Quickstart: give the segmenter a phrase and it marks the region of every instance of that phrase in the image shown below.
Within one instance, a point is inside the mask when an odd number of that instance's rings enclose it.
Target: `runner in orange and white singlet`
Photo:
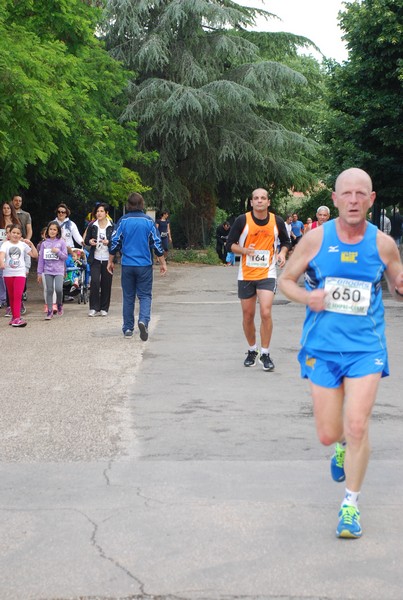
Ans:
[[[243,316],[243,329],[249,348],[243,365],[247,367],[255,366],[258,358],[265,371],[274,371],[274,364],[270,357],[269,348],[273,328],[272,317],[272,307],[277,285],[277,263],[281,268],[285,263],[286,255],[291,245],[285,224],[282,218],[269,212],[270,201],[267,191],[263,189],[256,189],[252,194],[251,205],[252,211],[238,217],[231,228],[227,243],[227,250],[236,254],[241,255],[238,276],[238,296],[241,301]],[[261,322],[260,327],[260,340],[261,344],[260,358],[256,340],[255,315],[257,297],[259,301]],[[279,243],[281,249],[277,251]]]

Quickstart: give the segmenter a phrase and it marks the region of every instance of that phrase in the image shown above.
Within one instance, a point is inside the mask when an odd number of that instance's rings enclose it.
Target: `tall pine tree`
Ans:
[[[299,73],[275,61],[262,61],[257,46],[236,33],[253,24],[257,13],[265,12],[240,6],[230,0],[156,0],[151,3],[146,0],[107,0],[105,29],[108,49],[134,73],[129,92],[129,101],[122,118],[137,121],[141,150],[158,150],[159,158],[148,173],[147,179],[153,186],[155,198],[174,209],[182,209],[189,244],[201,241],[201,217],[211,222],[214,215],[218,186],[226,186],[235,195],[248,192],[256,186],[297,185],[308,178],[301,157],[313,151],[313,146],[300,134],[287,129],[270,115],[270,107],[277,110],[279,100],[289,86],[304,85],[307,81]],[[265,114],[259,109],[263,103],[265,107]]]

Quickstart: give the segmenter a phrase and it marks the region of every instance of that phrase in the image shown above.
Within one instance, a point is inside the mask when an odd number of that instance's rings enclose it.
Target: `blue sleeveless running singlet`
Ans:
[[[322,225],[323,231],[323,241],[318,254],[310,261],[305,276],[305,288],[309,291],[319,288],[327,289],[327,309],[321,312],[313,312],[307,307],[301,342],[306,349],[332,352],[369,352],[386,349],[384,311],[382,298],[381,279],[386,266],[380,258],[376,244],[377,228],[368,222],[363,239],[357,244],[342,243],[337,236],[336,222],[332,220]]]

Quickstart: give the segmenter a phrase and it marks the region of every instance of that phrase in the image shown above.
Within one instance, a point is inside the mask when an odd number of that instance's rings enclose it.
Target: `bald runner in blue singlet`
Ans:
[[[389,374],[381,280],[384,275],[392,298],[403,301],[403,268],[396,245],[392,239],[367,221],[366,217],[376,198],[369,175],[359,167],[345,170],[337,178],[331,198],[339,214],[338,218],[312,230],[304,236],[288,262],[279,282],[280,290],[292,300],[305,304],[307,308],[302,335],[302,348],[299,354],[302,376],[309,380],[317,433],[320,441],[325,445],[336,443],[335,452],[331,459],[331,475],[336,482],[346,481],[345,492],[338,515],[337,536],[343,538],[359,538],[362,534],[358,501],[370,456],[369,425],[380,379]],[[304,273],[305,286],[301,287],[298,282]]]
[[[302,350],[299,355],[302,376],[309,379],[315,383],[327,387],[338,387],[344,376],[359,377],[372,373],[382,372],[382,376],[389,375],[387,356],[381,281],[386,266],[380,258],[376,242],[377,228],[368,222],[363,239],[358,244],[348,244],[341,242],[337,235],[335,220],[323,225],[323,239],[321,247],[316,256],[311,260],[305,273],[305,288],[309,291],[316,289],[325,289],[327,293],[327,305],[324,311],[314,312],[308,306],[301,339]]]

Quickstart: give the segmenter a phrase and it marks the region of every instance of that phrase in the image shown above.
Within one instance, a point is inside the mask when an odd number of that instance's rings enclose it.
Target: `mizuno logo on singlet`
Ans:
[[[376,358],[374,361],[376,366],[383,366],[384,362],[382,359],[380,359]]]
[[[339,247],[337,246],[329,246],[328,248],[328,252],[331,253],[339,252]]]

